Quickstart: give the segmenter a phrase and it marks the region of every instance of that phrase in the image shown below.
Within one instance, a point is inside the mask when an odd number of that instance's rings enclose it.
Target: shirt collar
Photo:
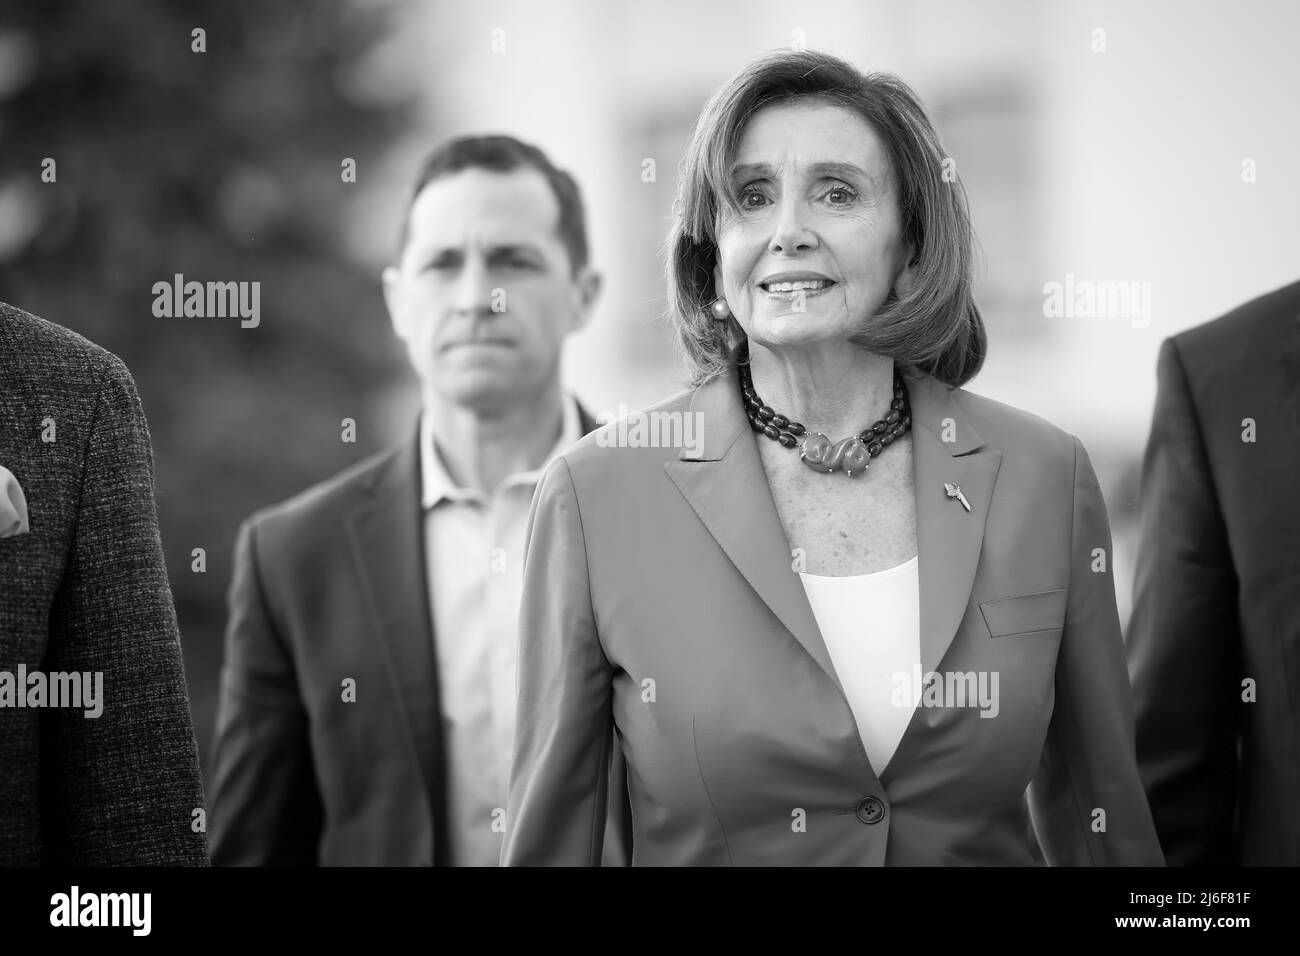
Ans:
[[[424,509],[431,508],[445,498],[454,501],[482,501],[484,496],[475,489],[463,488],[455,484],[444,465],[441,455],[436,451],[431,418],[426,410],[421,413],[419,431],[422,493],[421,504]],[[541,465],[534,469],[513,473],[504,479],[499,488],[523,484],[534,486],[539,482],[546,467],[552,460],[583,436],[579,408],[575,397],[565,390],[561,396],[563,418],[560,436]]]

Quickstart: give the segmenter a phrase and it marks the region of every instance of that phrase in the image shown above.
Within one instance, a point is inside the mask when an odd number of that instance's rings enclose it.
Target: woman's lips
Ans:
[[[773,291],[761,285],[758,287],[765,297],[772,300],[787,301],[812,298],[823,294],[833,288],[836,283],[828,281],[817,287],[809,287],[804,283],[794,283],[798,288],[789,289],[785,291]],[[778,288],[785,289],[792,284],[789,283],[777,283]]]

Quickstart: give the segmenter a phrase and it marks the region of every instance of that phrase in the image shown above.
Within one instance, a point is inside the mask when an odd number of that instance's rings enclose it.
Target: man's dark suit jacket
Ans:
[[[239,530],[231,588],[212,783],[211,845],[213,863],[221,865],[442,865],[447,862],[444,747],[436,654],[427,587],[417,428],[397,445],[282,504],[253,515]],[[342,702],[342,684],[355,680],[355,703]],[[579,408],[583,433],[597,427],[589,413]]]
[[[0,865],[207,865],[201,814],[204,802],[175,613],[158,532],[150,435],[134,383],[120,359],[71,332],[0,302],[0,463],[17,477],[27,503],[30,532],[0,539],[0,670],[16,676],[19,663],[29,672],[103,672],[101,716],[88,719],[82,709],[0,707]]]
[[[1135,695],[1139,760],[1156,824],[1169,865],[1300,865],[1300,390],[1300,282],[1166,340],[1160,354],[1158,399],[1144,463],[1141,496],[1141,537],[1128,649]]]

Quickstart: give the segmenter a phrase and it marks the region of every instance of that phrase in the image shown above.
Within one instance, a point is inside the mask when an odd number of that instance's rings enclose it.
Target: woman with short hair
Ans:
[[[766,55],[733,78],[705,107],[683,163],[667,264],[670,305],[692,373],[691,388],[642,414],[693,416],[703,437],[682,448],[613,447],[599,432],[574,446],[550,466],[533,502],[521,619],[518,723],[503,860],[504,864],[598,864],[606,812],[630,814],[632,862],[639,865],[1159,864],[1163,861],[1134,761],[1132,707],[1110,569],[1110,536],[1104,503],[1088,455],[1076,437],[1035,416],[963,390],[983,362],[987,338],[971,292],[972,238],[964,193],[917,98],[902,81],[811,51]],[[610,778],[612,747],[626,756],[626,780]]]

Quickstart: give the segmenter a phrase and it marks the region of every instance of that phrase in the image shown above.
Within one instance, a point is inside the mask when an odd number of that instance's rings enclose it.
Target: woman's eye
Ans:
[[[850,189],[846,187],[834,187],[827,192],[826,197],[832,205],[846,205],[852,202],[855,197],[855,193]]]
[[[759,190],[753,187],[749,187],[741,191],[739,196],[739,200],[741,207],[746,209],[755,208],[765,203],[766,199]]]

